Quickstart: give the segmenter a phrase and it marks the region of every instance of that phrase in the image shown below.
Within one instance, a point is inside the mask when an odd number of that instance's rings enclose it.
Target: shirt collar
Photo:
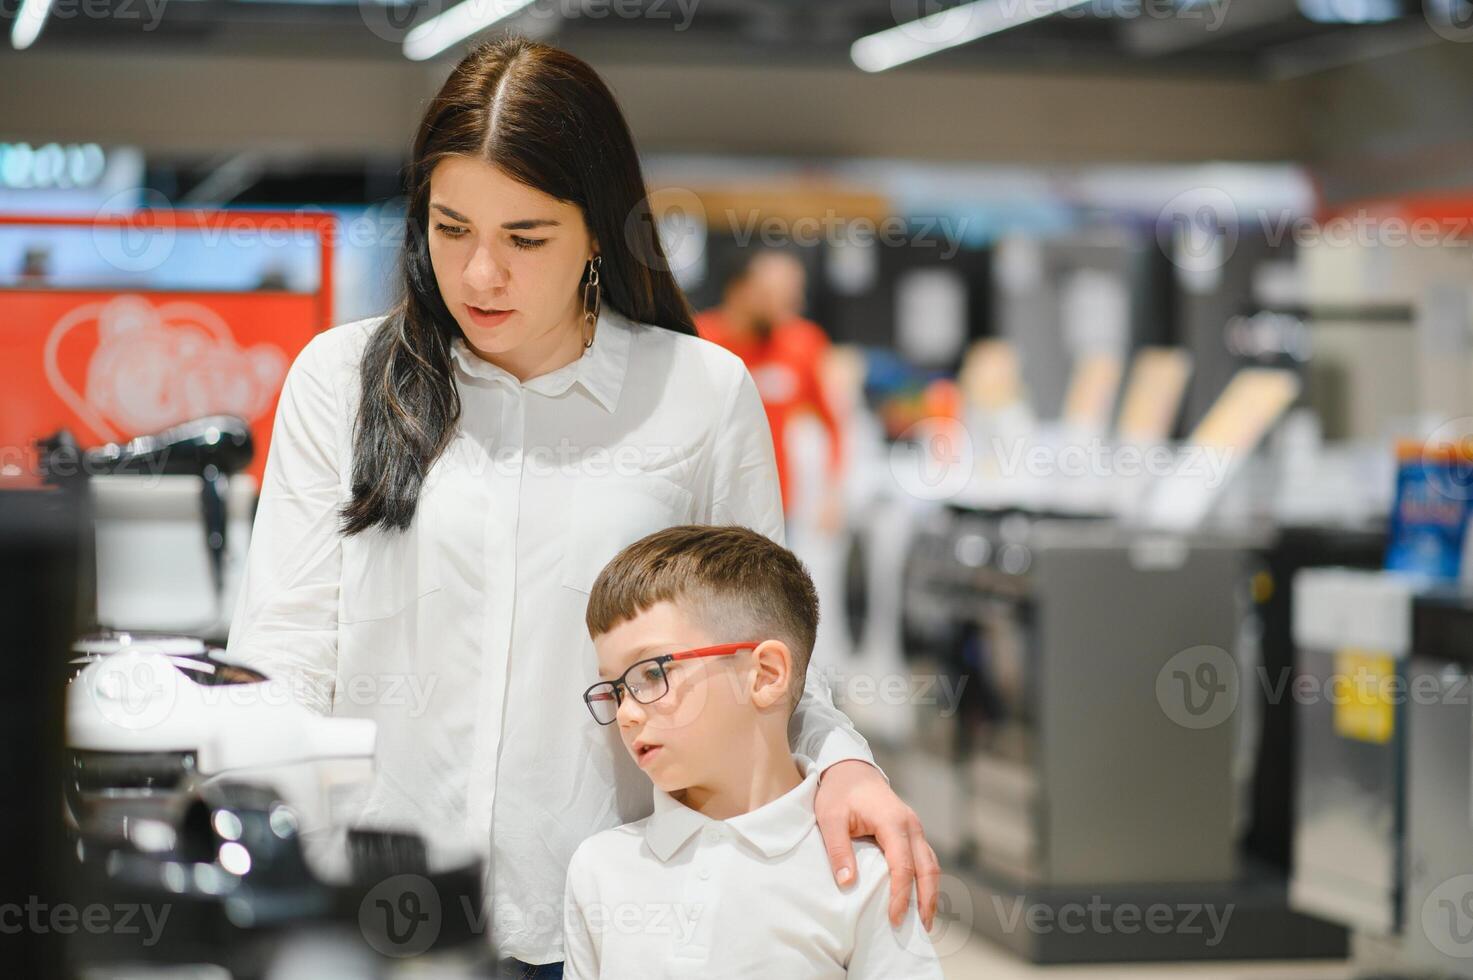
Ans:
[[[813,762],[805,756],[794,754],[793,758],[804,778],[798,786],[774,800],[754,810],[723,821],[714,820],[689,807],[659,789],[654,789],[654,810],[645,827],[645,839],[651,850],[662,862],[667,861],[703,828],[709,825],[723,825],[771,859],[789,851],[803,839],[815,823],[814,806],[819,773]]]
[[[593,343],[578,359],[561,368],[521,383],[527,389],[549,396],[561,395],[577,382],[609,412],[616,410],[626,375],[634,325],[629,318],[605,304],[596,322]],[[465,375],[512,384],[520,383],[510,372],[481,358],[471,351],[463,336],[458,333],[451,340],[452,358]]]

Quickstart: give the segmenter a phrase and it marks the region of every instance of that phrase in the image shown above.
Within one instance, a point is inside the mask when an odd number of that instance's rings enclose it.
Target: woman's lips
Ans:
[[[650,745],[648,746],[641,746],[636,749],[636,762],[642,769],[661,752],[662,746],[656,745]]]
[[[491,311],[466,304],[465,308],[473,323],[482,327],[495,327],[506,321],[516,310]]]

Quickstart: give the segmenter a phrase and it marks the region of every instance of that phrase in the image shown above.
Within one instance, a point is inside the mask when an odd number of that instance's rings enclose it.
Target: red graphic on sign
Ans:
[[[0,442],[5,456],[0,465],[18,465],[27,473],[34,473],[33,441],[65,427],[86,447],[120,441],[210,414],[235,414],[251,424],[257,454],[250,470],[260,479],[280,387],[291,360],[316,332],[316,302],[313,296],[283,293],[261,294],[157,293],[111,294],[0,290],[0,388],[6,392],[0,415]]]

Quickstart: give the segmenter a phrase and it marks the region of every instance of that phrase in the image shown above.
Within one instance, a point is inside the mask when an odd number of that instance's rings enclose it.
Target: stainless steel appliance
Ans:
[[[1473,602],[1467,595],[1444,593],[1418,597],[1413,604],[1409,696],[1407,708],[1405,867],[1406,951],[1410,960],[1453,977],[1473,977],[1473,736]]]
[[[1296,821],[1291,896],[1294,906],[1373,935],[1392,936],[1402,929],[1402,860],[1406,703],[1391,693],[1406,682],[1411,639],[1411,608],[1416,586],[1406,579],[1386,572],[1326,568],[1305,570],[1296,577],[1294,634],[1297,652],[1294,685],[1282,695],[1295,697],[1298,750],[1296,769]]]
[[[933,735],[929,744],[943,746],[970,790],[967,853],[974,928],[1036,962],[1336,956],[1345,952],[1344,931],[1288,909],[1283,879],[1239,860],[1240,723],[1251,692],[1237,654],[1255,538],[1203,533],[1187,536],[1145,534],[1108,521],[1013,512],[989,513],[955,509],[920,527],[907,575],[908,634],[915,654],[969,681],[950,735]],[[1106,927],[1022,929],[1014,913],[1035,914],[1052,923],[1080,908],[1144,908],[1162,904],[1231,917],[1217,936],[1181,928],[1152,933]]]

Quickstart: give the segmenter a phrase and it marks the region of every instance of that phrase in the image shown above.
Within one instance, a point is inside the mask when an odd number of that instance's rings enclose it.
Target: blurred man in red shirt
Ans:
[[[697,334],[732,351],[744,360],[766,407],[773,438],[785,511],[791,516],[796,499],[787,454],[786,430],[790,419],[803,412],[814,412],[828,434],[830,449],[828,461],[829,485],[824,495],[818,523],[826,530],[836,530],[840,521],[839,483],[844,455],[840,427],[823,388],[820,370],[831,344],[821,327],[799,315],[804,305],[806,273],[800,261],[792,255],[769,249],[755,252],[725,284],[721,305],[695,316]]]

